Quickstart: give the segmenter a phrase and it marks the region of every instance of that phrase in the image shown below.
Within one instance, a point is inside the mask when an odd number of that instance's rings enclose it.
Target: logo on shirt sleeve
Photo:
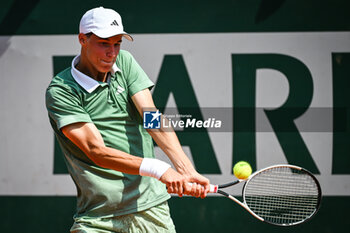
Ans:
[[[143,127],[146,129],[160,129],[161,127],[161,114],[158,109],[157,111],[144,111],[143,114]]]

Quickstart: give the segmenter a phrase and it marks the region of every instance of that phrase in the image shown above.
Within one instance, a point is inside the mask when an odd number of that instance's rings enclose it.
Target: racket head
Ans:
[[[256,218],[268,223],[281,226],[290,226],[302,223],[312,218],[317,212],[320,206],[322,196],[320,184],[312,173],[303,168],[292,165],[274,165],[253,173],[245,183],[242,191],[243,200],[244,204]]]

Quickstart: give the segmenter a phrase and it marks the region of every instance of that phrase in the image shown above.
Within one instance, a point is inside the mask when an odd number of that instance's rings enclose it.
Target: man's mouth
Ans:
[[[109,61],[101,60],[102,63],[106,65],[113,65],[114,62],[113,61]]]

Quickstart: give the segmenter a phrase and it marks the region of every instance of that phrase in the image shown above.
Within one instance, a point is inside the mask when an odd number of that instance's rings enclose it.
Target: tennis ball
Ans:
[[[233,168],[234,175],[239,179],[246,179],[251,175],[252,171],[252,169],[249,163],[245,161],[239,161],[241,162],[237,162]]]

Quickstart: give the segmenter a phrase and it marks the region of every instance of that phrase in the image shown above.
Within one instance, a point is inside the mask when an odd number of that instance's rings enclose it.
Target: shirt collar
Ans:
[[[72,65],[71,73],[76,82],[81,86],[89,93],[93,92],[101,83],[76,69],[75,67],[78,63],[80,60],[80,54],[73,59],[72,63],[71,67]],[[110,73],[114,74],[119,71],[121,71],[117,66],[116,64],[113,64]]]

